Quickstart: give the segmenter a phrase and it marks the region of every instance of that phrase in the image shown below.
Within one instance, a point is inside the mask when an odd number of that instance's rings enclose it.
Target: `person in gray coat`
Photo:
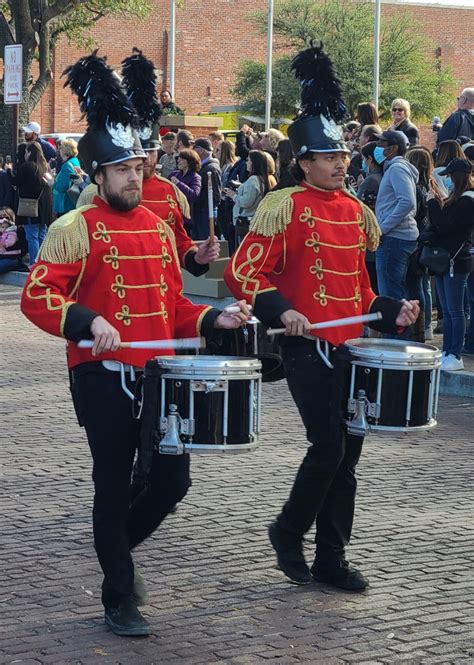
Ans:
[[[417,247],[418,230],[415,216],[417,207],[416,196],[416,184],[418,180],[418,170],[404,158],[409,145],[408,140],[404,133],[396,130],[388,130],[375,137],[378,144],[374,151],[374,160],[383,165],[383,174],[378,193],[375,210],[382,234],[381,243],[376,253],[376,265],[379,294],[399,299],[405,298],[405,283],[409,258]]]

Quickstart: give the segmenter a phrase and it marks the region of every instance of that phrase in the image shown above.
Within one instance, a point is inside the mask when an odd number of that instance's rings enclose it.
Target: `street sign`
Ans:
[[[19,44],[5,46],[4,53],[4,104],[20,104],[22,101],[23,75],[23,46]]]

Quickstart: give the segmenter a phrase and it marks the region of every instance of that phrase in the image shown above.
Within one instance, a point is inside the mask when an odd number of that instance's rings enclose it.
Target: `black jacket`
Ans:
[[[194,211],[199,210],[208,210],[208,173],[211,173],[213,193],[213,199],[214,207],[218,207],[221,199],[221,171],[219,161],[212,157],[202,166],[200,172],[202,184],[200,193],[194,204]]]
[[[0,206],[14,208],[15,196],[14,190],[10,179],[7,172],[4,170],[0,170]]]
[[[446,140],[454,140],[460,136],[466,136],[473,140],[474,140],[474,111],[464,110],[457,110],[448,117],[439,131],[437,135],[437,145]]]
[[[419,144],[419,132],[416,126],[407,119],[404,119],[396,128],[397,131],[401,131],[407,136],[410,146],[417,145]]]
[[[51,224],[52,218],[52,189],[43,179],[39,174],[37,165],[33,162],[25,162],[19,166],[17,174],[13,175],[11,171],[7,171],[11,182],[17,189],[19,197],[28,198],[39,198],[39,214],[37,218],[31,218],[32,223]],[[20,225],[29,223],[27,218],[17,216],[16,223]]]
[[[474,190],[469,190],[455,202],[441,207],[436,199],[428,200],[428,209],[431,229],[435,231],[434,244],[442,247],[449,251],[452,258],[462,246],[454,261],[455,271],[459,273],[470,273],[473,268],[473,258],[470,252],[472,245],[472,235],[474,228]]]

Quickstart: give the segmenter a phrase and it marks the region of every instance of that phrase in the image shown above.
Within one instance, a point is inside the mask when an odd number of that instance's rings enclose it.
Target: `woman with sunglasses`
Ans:
[[[419,144],[419,133],[417,128],[410,120],[411,110],[409,102],[401,98],[397,98],[392,101],[391,108],[392,123],[388,129],[402,131],[406,136],[411,146]]]

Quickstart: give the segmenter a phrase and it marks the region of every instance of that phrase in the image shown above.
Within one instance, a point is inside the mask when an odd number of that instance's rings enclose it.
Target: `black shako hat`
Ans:
[[[137,113],[124,92],[120,78],[107,64],[105,57],[98,57],[96,49],[91,55],[83,57],[64,71],[63,75],[67,77],[64,86],[69,86],[78,97],[80,108],[87,121],[87,130],[78,143],[79,158],[94,183],[94,174],[100,166],[119,163],[136,157],[145,158],[146,156],[141,145],[137,130],[139,123]]]
[[[335,73],[331,60],[324,52],[322,46],[316,47],[311,43],[310,47],[298,53],[292,61],[291,67],[300,85],[301,93],[300,116],[288,127],[288,136],[294,153],[298,159],[310,152],[350,152],[343,138],[343,121],[346,114],[346,106],[342,97],[341,84]]]
[[[138,132],[142,146],[145,151],[157,150],[160,146],[159,119],[162,113],[162,107],[158,100],[156,93],[156,80],[155,67],[152,61],[143,56],[142,51],[135,47],[132,51],[132,55],[122,61],[122,70],[123,82],[128,98],[135,108],[139,118],[139,125]]]

